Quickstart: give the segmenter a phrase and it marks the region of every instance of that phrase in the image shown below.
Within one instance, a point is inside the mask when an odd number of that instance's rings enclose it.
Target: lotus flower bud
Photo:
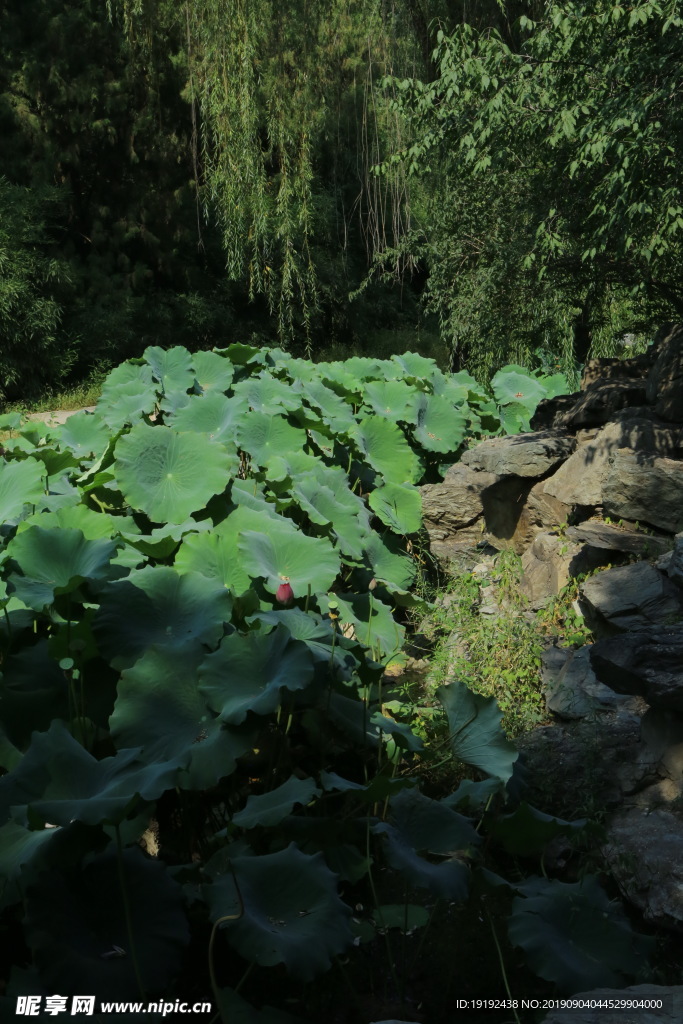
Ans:
[[[285,581],[280,584],[276,593],[276,600],[281,604],[288,606],[292,604],[294,597],[292,587],[288,581]]]

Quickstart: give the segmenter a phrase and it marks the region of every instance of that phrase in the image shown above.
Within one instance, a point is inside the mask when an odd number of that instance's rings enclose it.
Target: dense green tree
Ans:
[[[429,297],[459,354],[484,367],[510,353],[520,358],[537,344],[585,357],[592,342],[606,342],[625,329],[647,325],[658,316],[680,314],[683,306],[680,266],[683,235],[683,176],[680,60],[682,25],[678,0],[646,0],[627,6],[614,0],[558,1],[540,8],[535,20],[524,13],[512,28],[479,30],[466,22],[439,34],[434,58],[439,74],[429,81],[414,79],[388,82],[413,133],[410,146],[393,156],[414,174],[428,176],[435,196],[421,231],[403,246],[428,257],[430,268]]]

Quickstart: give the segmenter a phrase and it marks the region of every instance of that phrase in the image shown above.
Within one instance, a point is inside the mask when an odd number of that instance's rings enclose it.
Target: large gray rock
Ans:
[[[628,359],[608,358],[604,357],[588,360],[583,369],[580,386],[582,391],[598,381],[619,380],[635,380],[644,378],[654,361],[654,349],[648,349],[645,353]]]
[[[656,359],[647,379],[647,400],[654,405],[654,412],[664,419],[676,422],[683,422],[683,324],[666,324],[655,339]]]
[[[639,698],[633,698],[616,712],[607,711],[601,715],[599,724],[591,717],[539,727],[516,738],[527,780],[525,798],[534,806],[548,813],[570,819],[592,815],[597,811],[620,806],[626,796],[656,780],[656,758],[641,742],[641,712]]]
[[[576,441],[573,437],[544,431],[493,438],[482,442],[463,454],[461,461],[473,469],[481,470],[501,476],[512,476],[537,478],[543,476],[567,458],[575,449]]]
[[[645,561],[606,570],[595,575],[582,584],[581,591],[584,601],[588,606],[587,617],[599,632],[611,633],[645,629],[663,624],[671,624],[683,620],[683,594],[665,575]]]
[[[543,1018],[543,1024],[679,1024],[683,1017],[683,986],[660,986],[644,984],[618,989],[597,989],[570,997],[575,1000],[591,1001],[598,1003],[602,1000],[623,1000],[628,999],[637,1002],[650,1000],[661,1001],[662,1007],[626,1009],[622,1007],[611,1009],[603,1007],[571,1009],[554,1008]]]
[[[567,527],[566,534],[569,538],[603,550],[614,551],[638,555],[645,558],[663,554],[671,549],[671,542],[668,538],[654,536],[637,530],[632,526],[626,528],[591,519],[576,526]]]
[[[662,571],[679,586],[683,588],[683,533],[678,533],[674,539],[673,549],[669,552],[663,555],[656,563],[656,567]]]
[[[668,458],[654,458],[641,452],[619,449],[612,454],[609,461],[609,467],[602,484],[602,504],[605,512],[616,517],[644,522],[671,533],[683,531],[683,462]]]
[[[665,455],[677,449],[680,442],[680,429],[655,424],[649,419],[626,415],[608,424],[596,433],[594,438],[580,445],[576,450],[544,485],[545,492],[567,505],[590,506],[603,504],[604,481],[611,471],[611,461],[619,449],[629,448],[638,453],[646,452],[655,455]],[[620,512],[618,517],[635,520],[644,517]],[[642,455],[636,457],[642,463]]]
[[[641,695],[650,705],[683,713],[683,625],[673,625],[668,627],[658,626],[616,637],[611,637],[599,640],[591,647],[591,664],[598,679],[619,693]]]
[[[573,720],[594,717],[598,714],[616,710],[628,703],[628,698],[619,695],[598,680],[593,670],[590,659],[590,646],[586,645],[574,651],[551,648],[542,655],[542,675],[547,709],[564,719]]]
[[[499,479],[493,474],[477,472],[460,462],[449,468],[442,483],[421,486],[424,524],[430,538],[432,551],[438,555],[447,555],[450,548],[460,540],[473,544],[482,538],[484,524],[479,522],[484,512],[483,493]]]
[[[532,609],[539,609],[555,597],[568,583],[570,579],[606,563],[607,557],[605,553],[575,541],[568,540],[555,533],[539,533],[521,557],[523,573],[519,589],[528,599]]]
[[[670,810],[652,805],[649,799],[649,792],[645,789],[631,805],[616,811],[607,826],[608,840],[603,849],[603,855],[623,896],[641,912],[646,920],[658,926],[683,932],[683,820]]]

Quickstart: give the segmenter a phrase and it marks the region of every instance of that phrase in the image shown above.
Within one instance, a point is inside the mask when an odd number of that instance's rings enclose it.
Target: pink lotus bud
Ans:
[[[281,604],[288,606],[292,604],[294,598],[294,594],[289,582],[284,581],[280,585],[276,594],[276,600]]]

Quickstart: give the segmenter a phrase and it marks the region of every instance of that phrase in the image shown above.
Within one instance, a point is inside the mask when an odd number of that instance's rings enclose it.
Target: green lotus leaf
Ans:
[[[464,683],[458,680],[454,680],[437,690],[437,695],[445,710],[448,718],[451,749],[455,758],[464,763],[476,767],[505,784],[510,779],[518,753],[513,744],[507,739],[500,726],[502,716],[494,697],[487,698],[470,691]]]
[[[275,415],[284,411],[292,411],[300,407],[301,403],[300,397],[294,392],[289,384],[279,380],[263,370],[258,376],[242,381],[234,385],[234,393],[237,398],[245,402],[253,410],[269,415]]]
[[[404,750],[416,752],[424,749],[424,744],[421,738],[417,736],[407,724],[400,722],[376,710],[369,718],[369,723],[386,737],[390,737],[392,744]]]
[[[234,368],[229,360],[215,352],[209,351],[198,351],[192,355],[192,363],[196,382],[204,393],[225,392],[230,388],[234,374]]]
[[[102,395],[108,395],[111,389],[130,383],[142,383],[150,386],[153,382],[152,369],[143,359],[130,359],[120,364],[109,372],[102,386]]]
[[[448,404],[450,408],[462,406],[468,401],[471,387],[478,387],[476,380],[467,373],[454,374],[444,374],[437,370],[432,379],[433,395],[443,398]]]
[[[45,529],[79,529],[88,540],[111,539],[116,531],[117,525],[113,517],[106,513],[93,510],[82,504],[72,506],[58,509],[54,511],[46,511],[34,514],[19,524],[17,531],[17,536],[33,526],[39,526]]]
[[[236,434],[239,447],[249,454],[257,465],[264,467],[273,456],[286,456],[290,451],[303,449],[308,439],[304,431],[289,424],[283,416],[271,415],[258,411],[252,411],[241,418]]]
[[[323,526],[330,526],[332,533],[336,536],[341,551],[353,558],[361,557],[364,539],[370,534],[369,516],[362,500],[350,490],[345,473],[342,479],[335,480],[331,473],[328,478],[331,486],[321,482],[318,474],[309,472],[295,477],[291,493],[298,505],[308,516],[312,523]]]
[[[234,440],[237,426],[242,420],[247,410],[246,402],[242,398],[228,397],[219,392],[210,392],[205,395],[191,397],[187,405],[176,414],[173,420],[173,427],[179,431],[191,431],[207,435],[210,440],[219,440],[232,444],[231,451],[236,451]]]
[[[463,902],[467,896],[469,884],[469,872],[466,865],[456,860],[450,860],[434,863],[420,856],[408,839],[394,826],[385,823],[381,823],[372,827],[373,833],[384,836],[386,857],[389,865],[406,876],[410,884],[427,889],[437,896],[456,902]]]
[[[22,415],[18,412],[0,414],[0,431],[4,432],[17,430],[20,426],[22,421]]]
[[[438,372],[438,367],[434,359],[425,357],[413,352],[407,352],[400,355],[396,354],[391,357],[391,362],[395,363],[400,368],[403,376],[420,380],[424,379],[429,380]]]
[[[375,653],[383,657],[397,653],[403,645],[405,630],[394,618],[389,607],[371,594],[342,594],[336,593],[333,600],[337,603],[341,625],[352,625],[357,640],[368,647]],[[321,594],[318,598],[319,605],[324,612],[329,612],[329,599]]]
[[[251,363],[257,364],[262,364],[265,359],[265,355],[259,347],[252,346],[244,343],[236,342],[224,348],[216,348],[212,351],[227,359],[236,366],[245,366]]]
[[[422,503],[420,491],[413,486],[391,483],[387,483],[371,492],[368,499],[370,506],[383,523],[397,533],[404,535],[418,532],[422,524]]]
[[[123,672],[118,683],[116,703],[109,722],[112,737],[117,746],[125,748],[133,744],[143,747],[142,759],[151,762],[182,758],[186,764],[176,783],[181,788],[195,791],[210,788],[234,771],[237,759],[253,747],[253,736],[226,727],[210,709],[199,685],[199,668],[205,653],[195,648],[174,651],[153,646],[130,668]]]
[[[352,436],[359,449],[371,467],[383,476],[386,482],[402,483],[407,482],[414,483],[419,480],[422,472],[418,458],[408,444],[403,433],[397,425],[379,416],[369,416],[362,420],[354,430]]]
[[[439,801],[430,799],[416,788],[404,790],[392,797],[390,803],[392,820],[395,826],[407,842],[417,850],[430,852],[439,855],[446,855],[456,850],[467,850],[480,844],[480,837],[470,820],[462,816]]]
[[[401,380],[391,380],[389,381],[372,381],[365,384],[364,391],[364,402],[379,416],[394,422],[401,421],[414,424],[416,418],[415,407],[416,392],[414,387]]]
[[[265,475],[269,485],[287,480],[296,480],[301,476],[313,474],[321,482],[330,482],[324,481],[325,471],[332,468],[325,465],[317,455],[302,451],[292,451],[283,456],[274,456],[269,459],[265,467]],[[348,478],[344,472],[344,485],[348,488]],[[315,438],[315,432],[311,431],[311,435]]]
[[[272,626],[282,625],[287,629],[293,639],[303,641],[311,653],[315,661],[328,666],[334,662],[338,669],[345,670],[344,674],[349,678],[359,661],[352,652],[353,642],[337,634],[330,620],[324,620],[311,611],[307,613],[297,607],[283,610],[269,609],[261,609],[248,617],[247,622],[260,622]]]
[[[154,523],[182,523],[194,512],[205,507],[210,498],[224,491],[230,478],[236,471],[236,459],[221,445],[195,433],[179,433],[166,426],[151,426],[142,424],[135,427],[117,443],[115,469],[117,479],[126,500],[133,508],[146,513]]]
[[[69,718],[69,697],[66,676],[49,653],[48,642],[45,638],[39,638],[37,643],[8,654],[3,662],[0,686],[0,702],[3,728],[12,744],[22,750],[26,749],[30,742],[32,732],[47,730],[54,718]]]
[[[12,887],[20,880],[23,868],[38,856],[44,848],[55,836],[55,830],[48,829],[38,830],[28,830],[12,820],[8,820],[0,828],[0,908],[14,902],[19,902],[22,897],[22,889],[19,885],[14,893]]]
[[[147,567],[131,572],[128,578],[111,583],[102,591],[100,607],[96,614],[93,629],[103,656],[118,670],[129,667],[152,646],[180,655],[187,648],[196,649],[204,645],[214,646],[222,635],[225,623],[230,619],[232,604],[230,595],[223,585],[212,583],[204,576],[193,571],[180,575],[174,568],[164,566]]]
[[[229,588],[237,596],[250,588],[252,579],[242,566],[242,557],[237,548],[236,538],[215,531],[210,533],[190,534],[183,539],[176,555],[174,563],[175,569],[182,575],[189,573],[198,573]]]
[[[554,879],[531,878],[516,888],[525,895],[515,899],[508,927],[510,943],[524,949],[529,965],[541,977],[556,984],[563,993],[571,993],[599,988],[623,988],[627,979],[641,974],[647,965],[647,955],[655,940],[635,933],[620,903],[610,900],[595,876],[585,874],[579,883],[564,883]]]
[[[181,541],[185,536],[197,533],[203,533],[211,529],[211,522],[206,520],[199,521],[190,518],[183,523],[177,524],[167,524],[151,530],[149,534],[142,534],[134,530],[128,533],[129,526],[128,521],[121,531],[121,536],[127,540],[130,546],[136,550],[156,559],[166,559],[175,551]],[[136,525],[130,517],[126,517],[132,527]]]
[[[150,366],[154,377],[162,386],[164,393],[179,392],[186,392],[194,385],[194,375],[192,367],[192,357],[188,350],[181,346],[175,346],[168,349],[164,349],[158,346],[149,346],[143,354],[143,358]]]
[[[490,835],[503,844],[506,850],[516,856],[529,856],[542,853],[548,842],[560,835],[564,835],[583,830],[587,823],[586,819],[569,822],[542,812],[523,801],[513,813],[497,817],[491,826]]]
[[[379,534],[373,533],[364,541],[364,555],[371,567],[376,580],[385,584],[391,593],[407,593],[415,578],[417,570],[416,562],[400,547],[396,539],[389,536],[383,539]]]
[[[153,413],[156,402],[156,394],[153,384],[147,384],[141,381],[131,381],[131,382],[110,387],[102,393],[97,406],[97,414],[111,430],[118,430],[126,424],[132,424],[141,419],[143,415],[149,415]]]
[[[416,440],[426,450],[444,453],[457,451],[464,439],[467,427],[466,417],[455,410],[449,400],[442,396],[422,394],[415,399],[416,427],[413,433]]]
[[[302,396],[309,405],[319,410],[325,423],[337,432],[346,432],[354,426],[355,420],[352,408],[330,388],[319,380],[308,382],[303,391]]]
[[[252,479],[244,480],[236,479],[232,481],[230,495],[231,501],[236,505],[267,514],[270,518],[281,519],[274,504],[266,498],[263,484]]]
[[[524,406],[532,412],[545,396],[545,391],[542,385],[534,378],[523,372],[519,372],[520,367],[506,366],[497,372],[492,379],[491,384],[496,401],[501,405],[514,402]]]
[[[0,458],[0,523],[7,523],[19,517],[27,505],[36,505],[45,496],[45,468],[39,460],[29,457],[20,461],[6,462]]]
[[[15,537],[7,546],[7,555],[19,565],[22,575],[12,573],[9,578],[16,594],[28,607],[39,610],[52,603],[56,594],[62,594],[76,589],[85,579],[104,579],[107,575],[110,561],[117,551],[115,542],[104,540],[87,540],[80,529],[45,529],[39,526],[31,526]]]
[[[102,454],[108,445],[110,437],[110,432],[98,416],[90,412],[81,411],[69,417],[66,422],[55,430],[55,436],[61,448],[66,448],[78,459],[83,459],[88,457]]]
[[[393,360],[382,360],[369,357],[354,356],[332,366],[338,366],[343,374],[349,374],[354,378],[359,381],[386,380],[396,376],[396,368]]]
[[[500,407],[500,423],[507,434],[511,435],[525,432],[530,430],[530,420],[532,413],[528,407],[518,402],[514,402]]]
[[[163,992],[180,967],[189,936],[182,889],[169,875],[166,867],[160,860],[147,857],[139,847],[124,849],[120,861],[112,847],[71,869],[46,871],[28,891],[25,906],[26,938],[46,990],[69,996],[86,992],[104,1000],[134,1000],[140,996],[135,964],[146,992]],[[131,955],[126,917],[129,912],[136,942],[135,961]],[[125,878],[127,900],[122,897],[120,870]],[[123,950],[125,955],[117,955],[116,950]]]
[[[249,711],[262,715],[276,711],[281,704],[281,689],[295,691],[304,689],[313,679],[313,656],[303,642],[292,639],[285,626],[279,625],[268,634],[253,632],[246,634],[234,633],[224,637],[218,650],[206,657],[199,669],[200,690],[210,707],[219,714],[222,722],[238,724],[244,721]]]
[[[20,763],[14,770],[0,779],[0,816],[6,820],[11,806],[11,817],[21,825],[35,824],[35,820],[65,827],[74,819],[90,825],[119,823],[129,816],[140,800],[150,803],[158,799],[162,793],[175,787],[180,760],[149,764],[139,764],[141,748],[118,751],[115,756],[97,760],[71,735],[62,721],[54,721],[46,733],[34,732],[31,744]]]
[[[253,578],[260,577],[264,579],[266,589],[275,594],[283,581],[289,582],[295,597],[306,597],[309,587],[312,594],[330,590],[340,570],[339,557],[328,540],[309,537],[292,528],[281,526],[273,521],[267,525],[268,534],[245,529],[237,542],[244,566]]]
[[[272,827],[278,824],[291,813],[296,804],[306,805],[322,792],[311,778],[300,779],[293,775],[288,780],[269,792],[259,795],[250,795],[243,809],[233,815],[232,822],[246,829],[250,829],[257,826]]]
[[[544,399],[550,399],[560,395],[567,394],[569,391],[567,380],[563,373],[554,373],[556,374],[541,377],[538,381],[542,384],[544,391]]]
[[[351,911],[337,895],[337,878],[326,865],[322,854],[305,855],[292,843],[285,849],[271,854],[235,857],[230,861],[231,870],[204,888],[204,897],[209,906],[211,919],[215,921],[232,914],[239,915],[238,920],[223,923],[226,939],[246,961],[269,967],[283,962],[291,976],[307,981],[330,968],[331,958],[350,946],[353,938],[350,926]]]

